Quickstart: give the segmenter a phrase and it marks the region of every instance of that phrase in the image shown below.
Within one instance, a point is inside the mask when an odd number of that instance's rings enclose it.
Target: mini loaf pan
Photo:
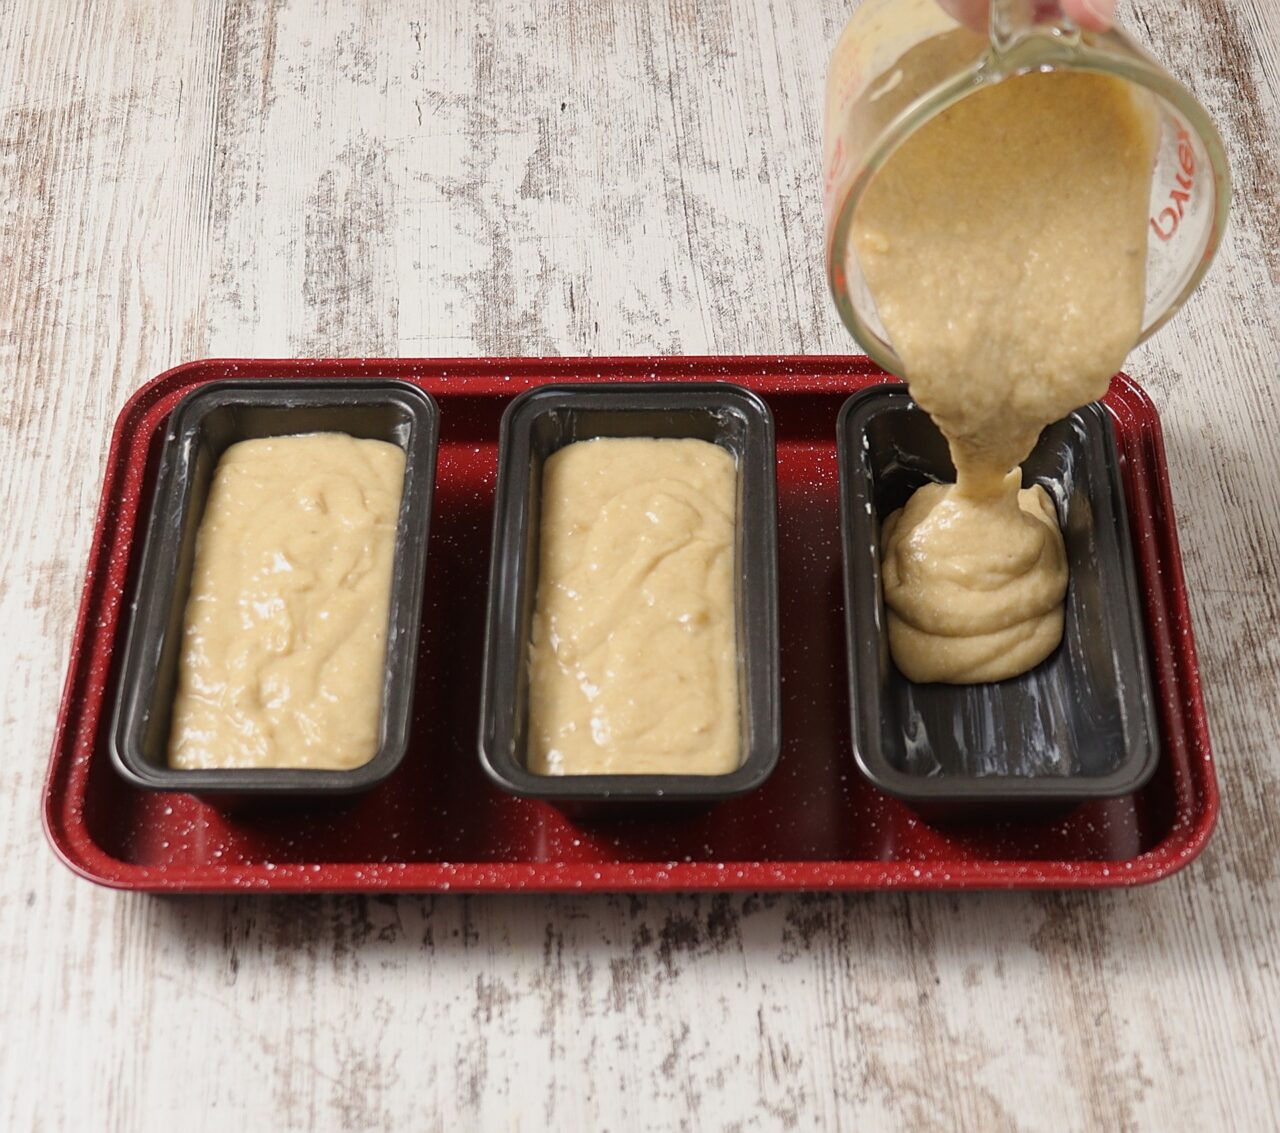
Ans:
[[[211,382],[185,397],[171,415],[165,435],[122,666],[111,734],[112,758],[119,772],[137,787],[189,793],[235,806],[256,800],[344,796],[369,790],[387,778],[400,763],[406,750],[413,692],[439,431],[438,408],[431,397],[410,384],[393,381],[227,381]],[[406,469],[395,544],[379,745],[371,761],[351,770],[270,768],[176,769],[166,763],[172,704],[177,687],[184,617],[193,566],[196,538],[216,465],[224,451],[239,440],[330,431],[395,443],[406,452]]]
[[[1127,795],[1143,787],[1155,770],[1159,749],[1154,699],[1121,475],[1110,418],[1101,404],[1088,405],[1046,429],[1023,469],[1023,485],[1041,484],[1053,499],[1063,530],[1070,572],[1062,645],[1033,671],[1003,682],[971,685],[913,684],[891,662],[881,582],[880,533],[882,521],[924,483],[955,478],[945,439],[901,384],[874,386],[851,397],[843,406],[838,423],[847,643],[854,750],[860,769],[873,784],[931,816],[959,818]]]
[[[713,803],[757,789],[774,770],[780,751],[780,684],[777,585],[777,519],[774,424],[768,407],[754,392],[729,384],[620,383],[540,387],[517,397],[506,410],[501,425],[481,703],[480,759],[491,780],[509,792],[588,811],[620,803]],[[626,774],[546,776],[529,772],[526,763],[529,642],[538,581],[540,504],[543,463],[553,452],[573,442],[604,437],[698,438],[718,444],[733,453],[737,467],[736,619],[741,761],[737,769],[724,775]]]

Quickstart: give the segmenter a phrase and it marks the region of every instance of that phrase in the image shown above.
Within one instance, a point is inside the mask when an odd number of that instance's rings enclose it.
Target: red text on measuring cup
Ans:
[[[1167,242],[1175,235],[1192,193],[1196,168],[1195,155],[1190,136],[1180,121],[1177,125],[1178,144],[1177,148],[1178,170],[1175,174],[1176,185],[1169,193],[1169,204],[1156,216],[1150,219],[1151,228],[1161,240]]]

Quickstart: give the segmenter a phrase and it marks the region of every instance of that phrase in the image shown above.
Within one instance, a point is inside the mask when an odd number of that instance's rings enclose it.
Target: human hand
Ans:
[[[1114,19],[1116,0],[1060,0],[1065,14],[1082,28],[1095,31],[1105,31],[1110,27]],[[938,0],[939,4],[957,20],[976,31],[986,31],[989,6],[989,0]]]

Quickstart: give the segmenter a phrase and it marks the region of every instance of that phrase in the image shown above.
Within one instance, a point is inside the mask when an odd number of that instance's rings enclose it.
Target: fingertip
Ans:
[[[977,32],[986,32],[988,18],[988,0],[938,0],[939,5],[953,18],[963,25]]]
[[[1114,21],[1116,0],[1064,0],[1063,6],[1067,15],[1083,29],[1095,31],[1104,31],[1109,29]]]

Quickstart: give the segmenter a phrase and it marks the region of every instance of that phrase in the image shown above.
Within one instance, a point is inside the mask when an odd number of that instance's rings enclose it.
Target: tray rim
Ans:
[[[1162,429],[1154,403],[1142,388],[1124,373],[1116,375],[1103,402],[1111,414],[1139,426],[1141,447],[1120,457],[1132,516],[1136,499],[1165,518],[1136,549],[1141,583],[1158,576],[1160,594],[1146,586],[1144,622],[1152,635],[1158,684],[1178,725],[1162,742],[1162,750],[1180,744],[1186,767],[1174,777],[1177,817],[1170,833],[1155,847],[1129,860],[810,859],[720,862],[397,862],[239,863],[175,875],[110,856],[93,841],[83,820],[82,802],[88,762],[103,752],[75,752],[76,692],[92,668],[87,629],[98,604],[97,589],[110,567],[106,532],[114,488],[142,474],[120,458],[140,416],[168,397],[176,402],[198,385],[243,369],[253,376],[301,379],[397,377],[415,384],[456,381],[455,387],[419,386],[435,396],[514,394],[548,382],[733,380],[762,395],[794,389],[796,375],[803,375],[813,392],[852,393],[872,383],[895,380],[863,355],[643,356],[528,358],[206,358],[179,364],[150,379],[126,400],[114,423],[42,797],[41,824],[56,855],[74,874],[109,888],[163,893],[326,892],[671,892],[702,891],[1060,889],[1125,887],[1156,882],[1186,867],[1201,853],[1215,829],[1220,805],[1169,486]]]

